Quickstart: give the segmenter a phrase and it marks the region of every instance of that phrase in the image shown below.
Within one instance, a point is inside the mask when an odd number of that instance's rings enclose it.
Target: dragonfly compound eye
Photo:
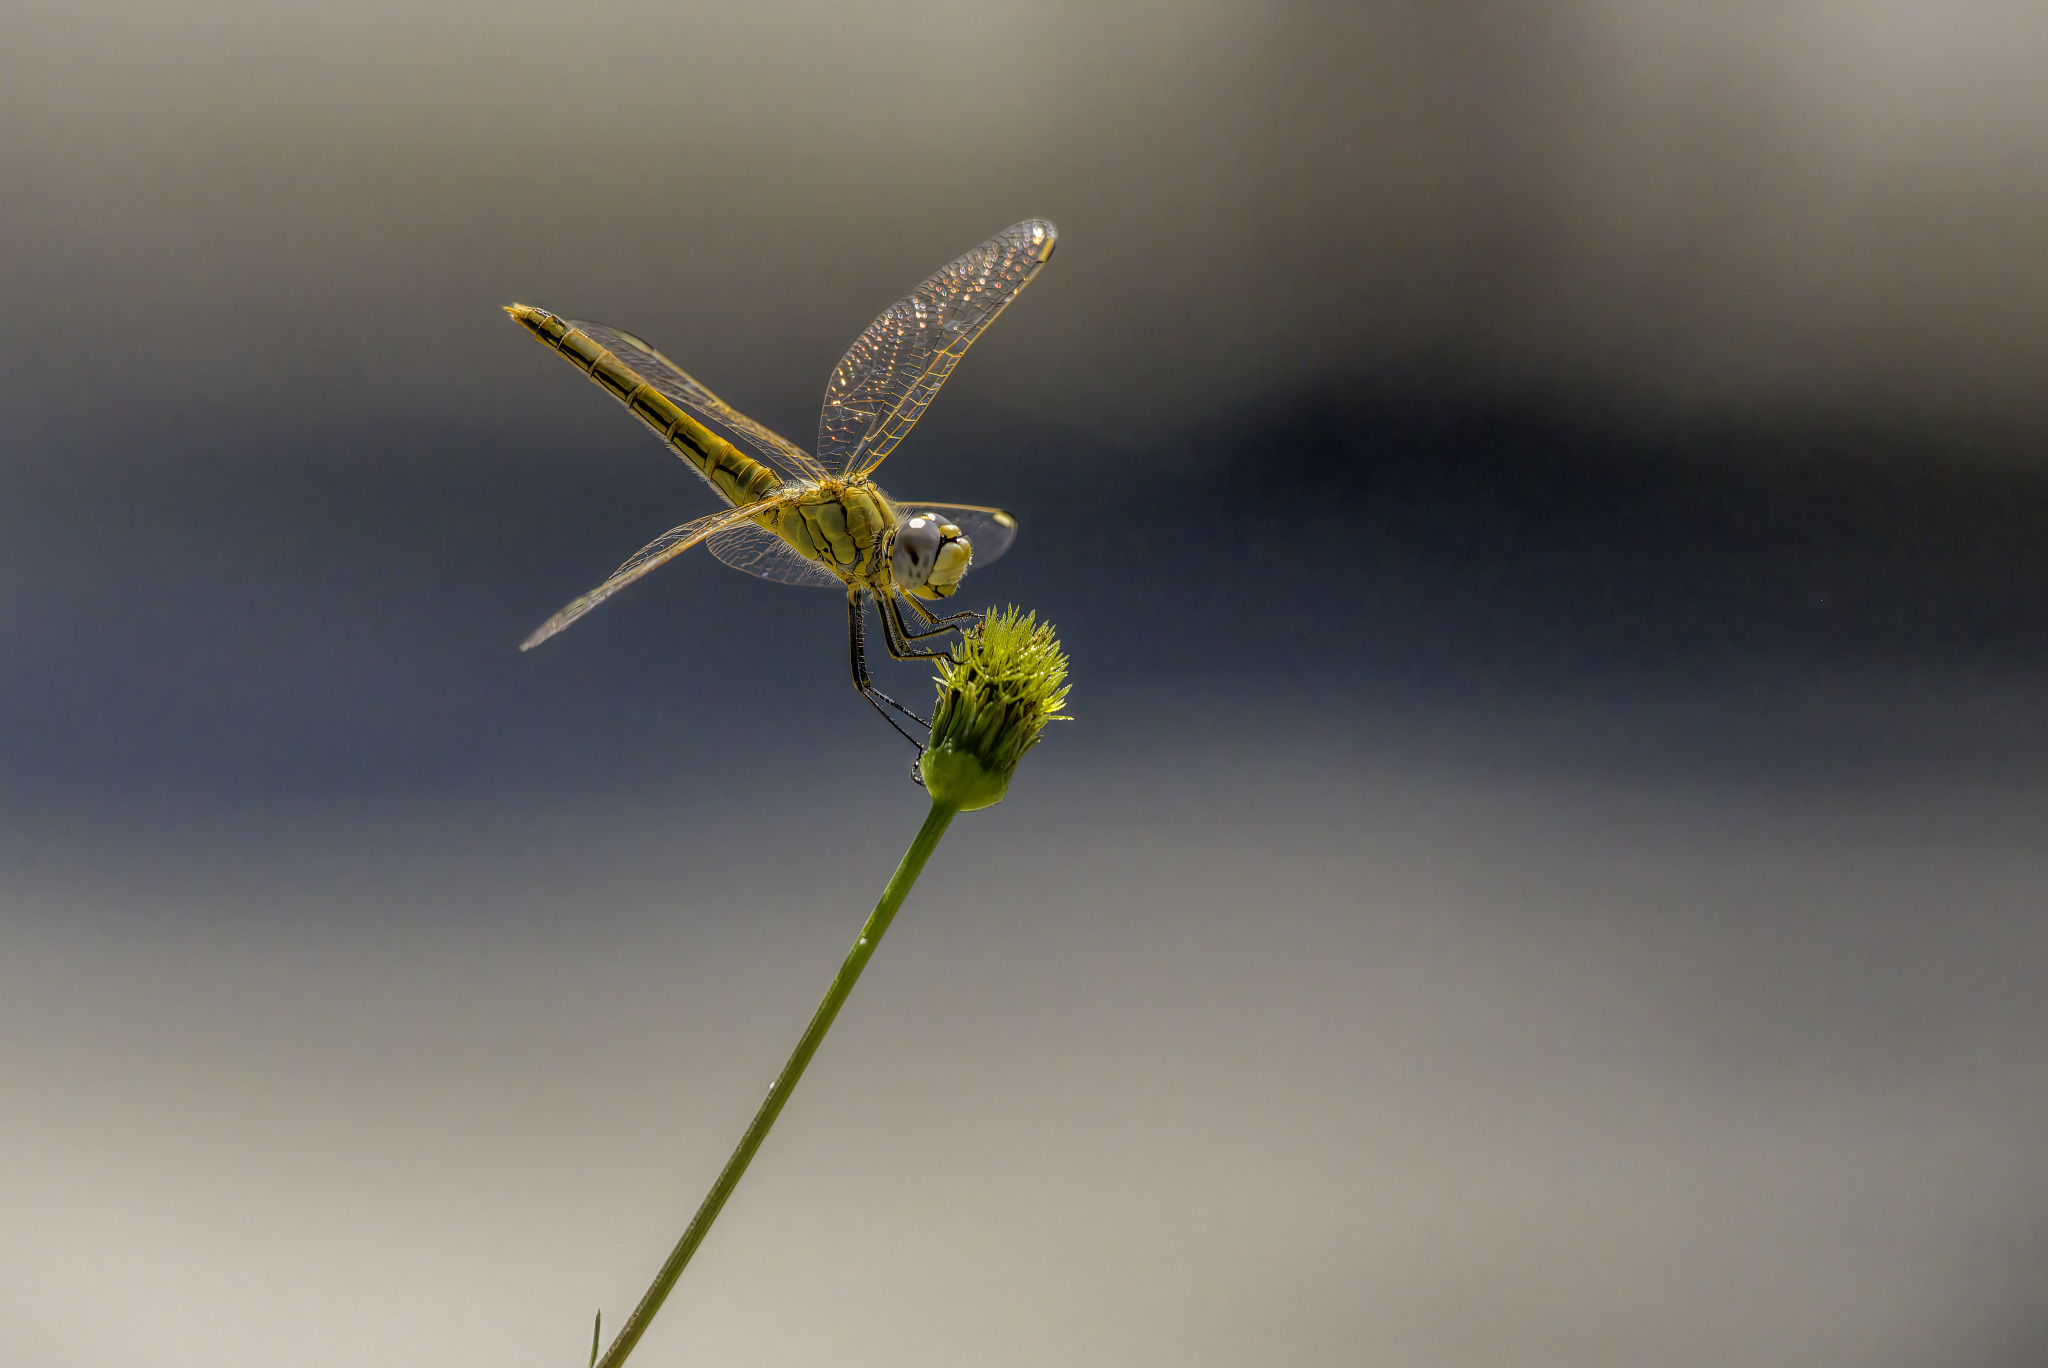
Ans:
[[[916,592],[924,588],[932,573],[945,537],[936,519],[921,515],[911,517],[898,527],[891,555],[892,568],[896,581],[907,591]]]

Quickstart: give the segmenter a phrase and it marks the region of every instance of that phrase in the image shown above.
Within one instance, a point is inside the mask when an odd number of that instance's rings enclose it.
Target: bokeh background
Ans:
[[[61,1365],[581,1363],[592,1309],[623,1316],[716,1171],[921,814],[902,746],[850,691],[834,601],[685,559],[529,656],[513,644],[654,533],[709,509],[701,483],[497,310],[514,299],[634,328],[757,418],[807,440],[826,371],[859,328],[935,266],[1026,215],[1060,223],[1060,255],[981,342],[883,476],[896,494],[1010,506],[1025,533],[969,597],[1038,608],[1074,654],[1074,706],[998,810],[961,820],[637,1363],[2023,1366],[2048,1362],[2048,837],[2048,16],[2015,0],[985,4],[180,4],[19,0],[0,21],[0,1212],[0,1360]]]

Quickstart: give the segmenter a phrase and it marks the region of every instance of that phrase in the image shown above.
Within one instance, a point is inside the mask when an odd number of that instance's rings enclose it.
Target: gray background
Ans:
[[[2042,820],[2048,813],[2047,19],[2022,4],[979,5],[14,5],[0,28],[0,1082],[0,1359],[67,1364],[580,1363],[591,1308],[623,1315],[714,1173],[921,814],[903,748],[847,689],[834,602],[687,557],[530,656],[516,640],[661,528],[709,510],[702,484],[497,311],[515,299],[634,328],[755,417],[808,441],[825,372],[864,323],[939,263],[1028,214],[1060,223],[1062,249],[881,473],[894,493],[1011,506],[1025,531],[969,599],[1027,604],[1058,623],[1076,661],[1074,705],[1000,808],[959,822],[747,1182],[639,1356],[653,1362],[2031,1366],[2048,1356],[2048,1004]]]

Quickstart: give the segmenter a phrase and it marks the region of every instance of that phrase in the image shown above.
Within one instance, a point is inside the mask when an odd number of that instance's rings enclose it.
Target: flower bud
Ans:
[[[1067,662],[1052,628],[1013,607],[988,616],[978,628],[964,634],[938,666],[938,698],[920,771],[933,800],[969,812],[1001,802],[1020,757],[1039,742],[1045,724],[1064,719],[1058,712],[1067,699]]]

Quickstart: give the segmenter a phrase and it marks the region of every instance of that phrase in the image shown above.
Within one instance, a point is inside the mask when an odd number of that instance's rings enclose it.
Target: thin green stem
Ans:
[[[740,1141],[670,1255],[596,1368],[620,1368],[643,1335],[751,1162],[899,908],[959,808],[936,800],[803,1034]]]

